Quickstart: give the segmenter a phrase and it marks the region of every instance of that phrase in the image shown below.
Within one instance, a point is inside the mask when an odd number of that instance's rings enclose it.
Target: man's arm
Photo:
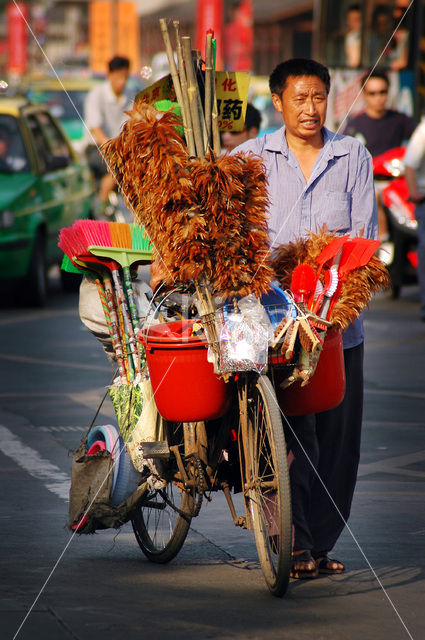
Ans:
[[[97,146],[100,146],[109,140],[109,138],[106,134],[101,127],[92,127],[94,128],[90,128],[90,132],[94,139]]]
[[[87,96],[84,109],[85,117],[85,123],[94,139],[95,143],[99,146],[108,141],[109,139],[103,129],[102,97],[100,91],[100,87],[96,87],[91,90]]]
[[[410,200],[416,204],[422,201],[424,194],[419,191],[417,183],[417,176],[416,172],[424,161],[425,155],[425,130],[422,122],[415,130],[408,144],[403,161],[405,166],[405,177],[408,187]]]
[[[378,222],[377,209],[373,176],[373,170],[372,159],[369,153],[365,149],[361,149],[359,156],[359,166],[356,177],[355,185],[352,194],[351,210],[352,232],[353,237],[361,235],[368,238],[378,238]]]
[[[409,166],[405,166],[405,177],[408,188],[409,194],[409,200],[414,203],[417,204],[421,203],[425,198],[425,194],[419,191],[417,184],[417,178],[415,169]]]

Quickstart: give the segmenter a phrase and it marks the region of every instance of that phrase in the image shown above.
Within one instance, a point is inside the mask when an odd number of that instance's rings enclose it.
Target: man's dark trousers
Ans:
[[[332,549],[341,533],[349,516],[355,486],[360,455],[360,447],[363,401],[363,362],[364,344],[344,350],[344,357],[346,381],[346,391],[342,403],[334,409],[318,414],[288,418],[294,433],[284,420],[285,435],[289,451],[291,450],[295,458],[291,464],[290,471],[293,518],[295,530],[294,550],[311,550],[313,557],[322,557]]]

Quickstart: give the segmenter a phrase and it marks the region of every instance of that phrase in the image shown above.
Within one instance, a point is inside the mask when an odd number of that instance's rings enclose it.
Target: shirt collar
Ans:
[[[345,142],[345,137],[330,131],[325,127],[322,128],[323,133],[324,145],[323,149],[326,153],[326,158],[332,158],[336,156],[341,156],[349,154],[349,149]],[[287,159],[288,157],[289,150],[285,134],[286,128],[284,124],[281,128],[272,133],[267,136],[267,140],[265,144],[265,149],[274,152],[282,153]]]
[[[107,80],[105,86],[106,95],[108,102],[121,105],[127,101],[127,97],[124,91],[118,99],[113,91],[111,86],[109,82],[109,80]]]

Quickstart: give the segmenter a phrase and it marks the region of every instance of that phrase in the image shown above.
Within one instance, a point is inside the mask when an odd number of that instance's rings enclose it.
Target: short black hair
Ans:
[[[262,117],[260,112],[255,106],[250,103],[247,103],[247,107],[245,119],[245,129],[249,130],[255,127],[259,130],[261,125],[261,121]]]
[[[302,76],[317,76],[325,85],[327,94],[329,94],[330,86],[330,75],[327,67],[314,60],[305,58],[292,58],[280,63],[271,74],[269,80],[269,85],[271,93],[281,96],[285,88],[288,77],[293,76],[297,77]]]
[[[130,67],[130,62],[128,58],[119,56],[116,56],[110,60],[108,64],[108,68],[109,72],[111,72],[123,69],[129,69]]]
[[[357,4],[351,4],[347,9],[347,14],[352,11],[361,12],[361,5],[356,3]]]
[[[365,83],[370,79],[375,78],[381,79],[385,81],[388,88],[390,83],[388,75],[385,70],[379,68],[375,68],[367,72],[362,76],[361,81],[361,86],[364,88]]]

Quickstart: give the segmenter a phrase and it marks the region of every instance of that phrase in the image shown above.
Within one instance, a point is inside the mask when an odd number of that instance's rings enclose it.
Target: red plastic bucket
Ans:
[[[336,407],[342,402],[345,392],[345,372],[341,330],[331,329],[326,334],[323,347],[316,370],[310,381],[306,386],[302,387],[300,382],[296,382],[285,389],[278,387],[285,375],[283,370],[275,369],[274,375],[276,395],[280,408],[285,415],[296,416],[322,412]]]
[[[139,338],[145,347],[147,362],[157,408],[164,419],[175,422],[187,422],[216,419],[225,414],[230,405],[232,386],[214,373],[213,364],[207,361],[208,342],[198,337],[190,335],[192,326],[195,320],[184,320],[150,326],[148,329],[140,331]]]

